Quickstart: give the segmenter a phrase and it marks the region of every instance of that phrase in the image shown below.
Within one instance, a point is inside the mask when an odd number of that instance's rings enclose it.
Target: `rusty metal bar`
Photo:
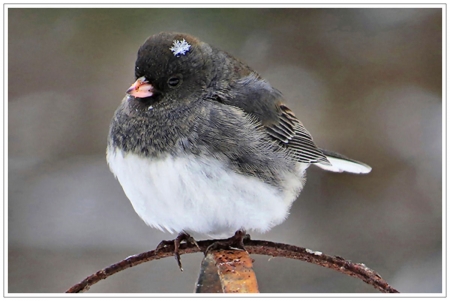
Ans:
[[[197,283],[195,293],[259,293],[256,276],[252,268],[252,260],[247,252],[242,250],[219,250],[208,253],[202,261],[200,274]]]

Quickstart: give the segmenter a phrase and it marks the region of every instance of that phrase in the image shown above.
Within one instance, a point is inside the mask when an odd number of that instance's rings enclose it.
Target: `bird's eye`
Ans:
[[[173,76],[169,78],[167,82],[169,86],[173,88],[178,86],[181,82],[181,76],[179,75],[175,75],[177,76]]]

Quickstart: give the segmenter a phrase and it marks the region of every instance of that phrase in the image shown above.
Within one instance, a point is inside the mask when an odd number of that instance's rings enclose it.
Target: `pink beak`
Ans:
[[[136,80],[136,82],[125,92],[128,94],[138,98],[144,98],[149,97],[153,95],[154,89],[152,85],[148,83],[148,81],[144,78],[146,77],[141,77]]]

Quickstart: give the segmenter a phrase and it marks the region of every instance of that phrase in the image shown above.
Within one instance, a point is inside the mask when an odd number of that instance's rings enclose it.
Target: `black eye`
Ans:
[[[177,86],[181,83],[181,76],[179,75],[175,75],[177,76],[173,76],[169,78],[167,82],[169,86],[173,88]]]

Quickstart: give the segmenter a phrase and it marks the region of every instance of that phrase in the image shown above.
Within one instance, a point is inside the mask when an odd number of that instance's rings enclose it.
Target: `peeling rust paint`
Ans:
[[[196,289],[196,293],[259,293],[256,277],[252,267],[253,260],[246,251],[240,250],[217,250],[207,254],[203,260],[200,274]]]

